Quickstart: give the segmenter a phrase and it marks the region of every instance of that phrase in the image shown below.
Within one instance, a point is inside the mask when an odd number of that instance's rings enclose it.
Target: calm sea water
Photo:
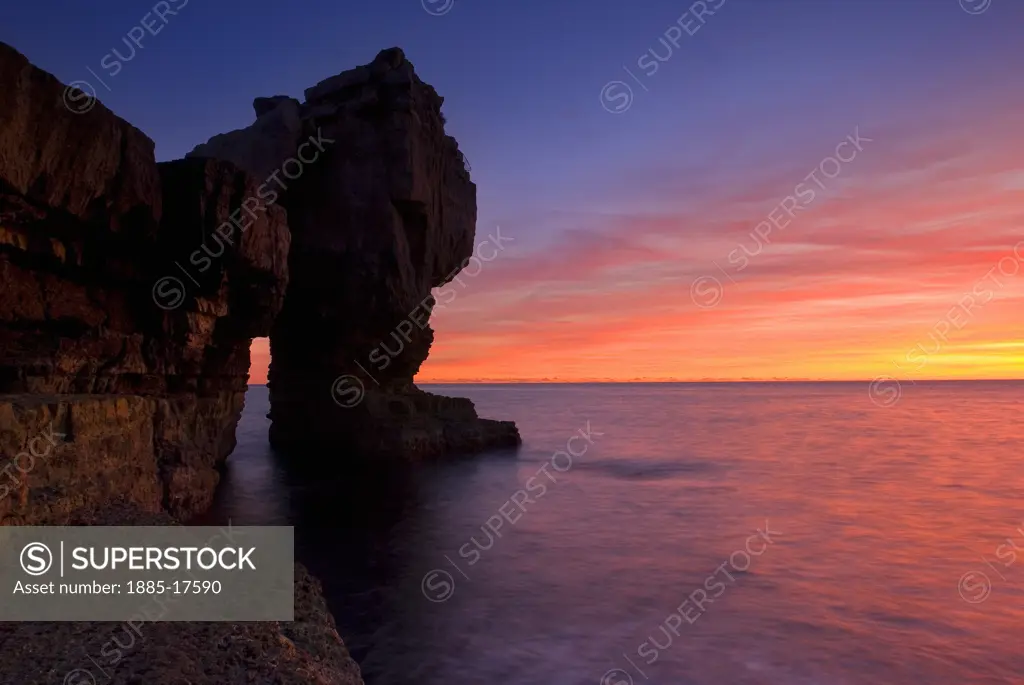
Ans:
[[[999,383],[917,383],[887,408],[871,402],[866,383],[435,386],[429,390],[473,398],[483,416],[517,420],[526,444],[517,454],[490,454],[385,477],[342,471],[334,475],[298,473],[267,446],[267,388],[251,387],[237,445],[211,519],[239,524],[295,524],[298,556],[323,580],[339,628],[370,685],[507,683],[511,685],[788,685],[1024,683],[1024,473],[1024,383]],[[326,444],[313,459],[329,465],[345,458]]]

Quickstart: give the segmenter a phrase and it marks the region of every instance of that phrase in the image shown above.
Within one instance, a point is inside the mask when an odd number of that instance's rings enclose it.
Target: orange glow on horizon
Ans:
[[[877,138],[828,193],[764,241],[751,232],[803,177],[782,174],[769,182],[735,186],[679,214],[596,215],[586,223],[600,230],[572,231],[552,245],[515,247],[490,264],[431,319],[436,340],[416,382],[525,382],[749,380],[869,380],[885,374],[899,379],[1024,379],[1024,173],[1018,169],[1024,148],[1017,123],[1008,112],[1000,120],[997,109],[984,121],[972,121],[954,129],[906,132],[896,139]],[[251,383],[265,383],[269,350],[265,339],[254,341]],[[743,245],[750,256],[747,267],[738,270],[729,259]]]

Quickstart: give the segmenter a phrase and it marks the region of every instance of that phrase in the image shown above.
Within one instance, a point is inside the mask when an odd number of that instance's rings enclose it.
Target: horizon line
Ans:
[[[718,384],[761,383],[856,383],[894,382],[914,384],[918,383],[999,382],[1024,382],[1024,378],[945,378],[901,379],[889,376],[881,376],[871,379],[815,379],[811,378],[779,379],[644,379],[618,380],[493,380],[436,380],[414,381],[414,385],[525,385],[529,384],[544,385],[604,384]],[[246,383],[250,386],[267,386],[263,383]]]

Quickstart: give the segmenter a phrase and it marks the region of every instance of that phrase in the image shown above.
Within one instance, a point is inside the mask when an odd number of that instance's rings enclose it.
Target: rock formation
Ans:
[[[218,478],[217,467],[234,448],[234,431],[247,385],[250,338],[266,334],[281,305],[287,280],[288,231],[284,209],[270,206],[244,233],[236,231],[234,246],[222,246],[214,232],[247,195],[256,194],[255,180],[226,162],[187,160],[157,165],[152,140],[99,104],[84,114],[71,113],[62,103],[64,86],[8,47],[0,48],[0,184],[0,388],[1,443],[6,454],[17,454],[28,439],[49,427],[71,436],[72,447],[61,447],[19,479],[24,496],[0,500],[0,516],[44,522],[98,496],[121,493],[149,512],[165,509],[182,518],[208,507]],[[224,253],[196,266],[193,252],[217,255],[214,244]]]
[[[316,447],[315,455],[333,449],[346,456],[418,458],[520,443],[514,423],[480,419],[468,399],[439,397],[417,389],[411,380],[428,354],[434,334],[427,321],[434,304],[430,291],[450,281],[473,254],[476,217],[476,190],[455,139],[445,134],[440,95],[419,79],[400,49],[383,50],[372,63],[341,73],[305,91],[305,103],[283,96],[255,99],[256,122],[248,128],[217,136],[188,155],[228,160],[281,189],[293,240],[288,262],[291,276],[283,308],[271,332],[272,359],[269,379],[273,445],[283,448]],[[313,144],[304,155],[295,152],[306,140]],[[317,151],[324,152],[315,162],[302,164]]]
[[[284,96],[256,99],[257,122],[247,129],[216,137],[185,160],[156,164],[152,140],[97,102],[86,100],[0,42],[0,356],[0,522],[9,525],[153,525],[185,520],[210,506],[220,467],[232,450],[247,383],[251,339],[270,334],[272,341],[271,395],[274,443],[375,456],[423,457],[520,443],[513,423],[479,419],[470,400],[438,397],[416,389],[411,380],[430,350],[432,291],[455,276],[474,250],[475,189],[454,139],[444,134],[440,97],[417,77],[399,49],[383,51],[371,65],[342,73],[308,90],[305,104]],[[295,624],[172,624],[147,627],[147,647],[132,655],[110,682],[255,682],[360,684],[361,680],[328,615],[318,586],[300,567],[297,573]],[[75,667],[66,643],[81,644],[94,638],[100,624],[32,624],[0,625],[0,683],[57,683]]]
[[[7,525],[171,525],[208,507],[218,478],[218,467],[232,450],[247,381],[251,338],[268,334],[285,296],[290,237],[285,209],[266,201],[250,220],[239,221],[244,202],[261,191],[255,179],[229,163],[198,159],[156,164],[153,141],[95,101],[82,108],[82,92],[69,99],[81,114],[65,106],[66,87],[0,42],[0,320],[0,521]],[[122,647],[128,638],[109,623],[0,623],[0,684],[94,682],[187,682],[206,685],[259,682],[361,685],[361,678],[335,629],[317,582],[296,566],[296,620],[292,623],[144,624],[139,645],[110,673],[93,673],[95,663],[86,659],[116,638]]]

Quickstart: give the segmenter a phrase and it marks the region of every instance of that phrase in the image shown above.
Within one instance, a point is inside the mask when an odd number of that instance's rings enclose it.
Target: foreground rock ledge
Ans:
[[[0,623],[0,685],[116,685],[142,683],[149,685],[231,685],[244,683],[286,685],[363,685],[359,671],[338,634],[333,617],[328,612],[319,583],[298,563],[295,568],[295,618],[294,622],[206,623],[141,623],[136,631],[124,624],[108,622]],[[126,507],[113,506],[96,513],[82,513],[65,521],[72,525],[173,525],[173,519],[164,515],[151,515]]]

